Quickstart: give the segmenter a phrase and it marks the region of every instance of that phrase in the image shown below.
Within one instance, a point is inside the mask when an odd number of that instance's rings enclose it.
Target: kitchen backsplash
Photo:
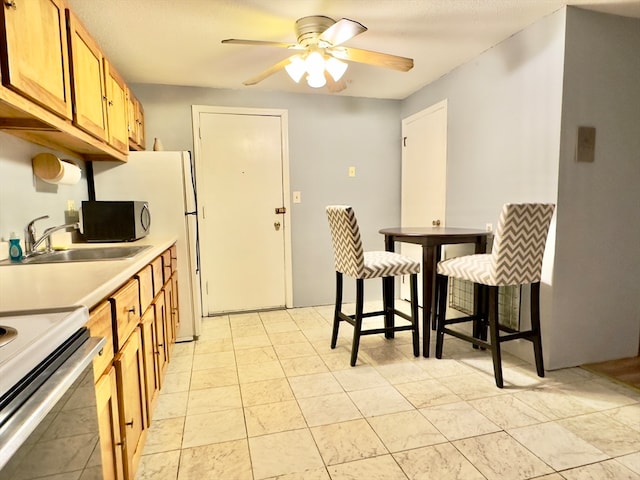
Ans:
[[[21,243],[24,248],[24,229],[29,221],[40,216],[49,215],[49,219],[36,223],[38,236],[47,227],[58,225],[65,222],[65,212],[72,203],[76,209],[80,207],[82,201],[88,199],[85,164],[75,159],[83,171],[80,181],[74,185],[51,185],[35,177],[32,171],[31,159],[39,153],[50,152],[63,159],[70,158],[67,154],[50,150],[0,131],[0,258],[6,257],[8,248],[6,243],[12,231],[21,239]]]

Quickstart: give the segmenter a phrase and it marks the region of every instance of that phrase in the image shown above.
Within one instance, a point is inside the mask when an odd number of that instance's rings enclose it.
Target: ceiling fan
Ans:
[[[343,61],[348,61],[383,67],[401,71],[409,71],[413,66],[413,59],[394,55],[343,46],[345,42],[368,29],[357,21],[344,18],[337,21],[325,16],[317,15],[301,18],[296,21],[297,43],[293,44],[258,40],[228,39],[222,40],[222,44],[232,44],[256,46],[267,46],[285,48],[299,52],[275,64],[256,76],[243,82],[244,85],[254,85],[284,68],[294,81],[298,82],[305,76],[310,87],[319,88],[326,85],[331,92],[338,92],[347,87],[342,77],[349,65]]]

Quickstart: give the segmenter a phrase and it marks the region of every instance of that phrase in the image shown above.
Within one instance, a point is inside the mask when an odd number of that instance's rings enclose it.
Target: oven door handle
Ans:
[[[78,348],[25,402],[20,408],[0,429],[0,470],[6,464],[18,449],[31,434],[64,394],[80,376],[107,341],[101,337],[91,337]]]

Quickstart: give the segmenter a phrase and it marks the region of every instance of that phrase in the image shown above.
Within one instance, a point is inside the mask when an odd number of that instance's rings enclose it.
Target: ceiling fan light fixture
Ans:
[[[340,80],[348,68],[348,64],[339,60],[335,57],[329,56],[325,63],[325,67],[327,71],[336,82]]]
[[[321,75],[310,75],[312,74],[307,75],[307,82],[310,87],[315,88],[320,88],[326,85],[326,78],[324,77],[324,73],[319,74]]]
[[[297,55],[290,58],[291,62],[284,67],[289,76],[298,84],[306,72],[306,65],[304,60],[301,56]]]
[[[307,56],[305,60],[305,64],[306,70],[310,77],[319,77],[323,76],[325,67],[325,61],[323,56],[320,52],[316,51],[311,51]]]

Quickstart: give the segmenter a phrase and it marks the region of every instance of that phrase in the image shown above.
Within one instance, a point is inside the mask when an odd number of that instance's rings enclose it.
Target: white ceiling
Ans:
[[[325,15],[335,19],[350,18],[363,24],[369,29],[344,45],[413,58],[415,67],[406,73],[366,65],[351,63],[345,77],[348,87],[340,95],[380,98],[402,99],[539,19],[569,4],[603,12],[640,18],[640,0],[66,0],[127,82],[326,94],[326,89],[313,90],[302,82],[298,86],[282,70],[254,86],[243,86],[243,82],[290,55],[291,51],[273,47],[222,45],[220,40],[228,38],[252,39],[296,43],[295,20],[308,15]]]

